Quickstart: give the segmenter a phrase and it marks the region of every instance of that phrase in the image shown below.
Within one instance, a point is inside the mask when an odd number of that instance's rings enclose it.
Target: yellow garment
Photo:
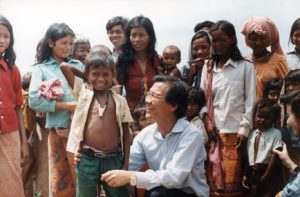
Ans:
[[[32,133],[36,128],[36,112],[29,108],[28,96],[28,92],[22,90],[22,95],[23,103],[21,107],[22,109],[24,124],[25,128],[27,132]]]

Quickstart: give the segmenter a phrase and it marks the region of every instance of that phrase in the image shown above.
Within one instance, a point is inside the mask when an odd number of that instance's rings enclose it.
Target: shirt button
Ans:
[[[0,101],[0,104],[2,104],[2,101]]]
[[[3,117],[5,116],[1,116],[1,119],[5,118]]]

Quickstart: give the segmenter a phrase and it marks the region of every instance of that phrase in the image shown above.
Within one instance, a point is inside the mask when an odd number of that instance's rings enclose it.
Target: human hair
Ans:
[[[203,28],[207,28],[210,29],[214,24],[214,22],[210,21],[206,20],[208,21],[204,21],[196,24],[194,28],[194,31],[195,33],[203,29]]]
[[[287,105],[290,105],[291,109],[291,112],[296,116],[294,117],[298,120],[300,120],[300,91],[294,91],[296,92],[291,92],[287,94],[281,96],[280,99],[281,102]]]
[[[125,84],[128,78],[128,70],[130,66],[133,66],[134,62],[135,55],[135,51],[130,40],[130,37],[132,29],[138,27],[144,27],[149,37],[149,43],[147,49],[147,54],[150,58],[151,65],[152,64],[154,64],[154,60],[155,56],[157,53],[155,49],[156,41],[156,37],[153,25],[150,19],[144,16],[137,16],[133,18],[129,21],[129,22],[125,32],[125,36],[123,44],[121,45],[121,49],[122,51],[118,58],[117,68],[118,70],[118,80],[122,83],[120,84]]]
[[[3,58],[7,64],[10,70],[11,69],[12,69],[16,59],[16,55],[13,48],[14,43],[14,39],[13,28],[11,24],[5,16],[0,15],[0,25],[1,25],[5,26],[8,30],[10,35],[10,40],[8,48],[6,49],[5,50]],[[3,55],[2,53],[1,55]]]
[[[72,49],[71,56],[74,56],[77,49],[78,45],[82,44],[86,44],[90,45],[89,39],[81,35],[76,35],[75,40],[74,38]]]
[[[167,48],[168,49],[175,50],[176,52],[177,57],[180,59],[181,59],[181,52],[179,48],[177,46],[173,45],[170,45],[164,48],[166,49],[163,50],[163,54]]]
[[[189,87],[188,90],[188,103],[190,103],[197,104],[201,110],[205,105],[206,103],[205,95],[204,91],[200,88],[193,87]]]
[[[276,125],[277,121],[279,121],[281,113],[281,109],[279,105],[280,104],[275,103],[268,99],[260,99],[262,100],[258,100],[255,106],[253,115],[253,119],[255,122],[255,117],[257,112],[261,109],[266,107],[270,108],[270,113],[272,116],[272,121],[273,125]]]
[[[95,45],[91,48],[90,53],[97,52],[103,52],[109,54],[110,55],[114,54],[112,52],[107,46],[103,45]]]
[[[132,117],[134,121],[138,121],[139,120],[141,116],[146,114],[147,110],[145,106],[137,106],[134,110],[133,114],[132,112]]]
[[[49,41],[51,40],[54,43],[58,40],[69,35],[70,35],[73,37],[75,36],[74,32],[72,30],[69,26],[64,23],[53,23],[48,29],[42,40],[39,43],[39,47],[37,48],[37,52],[36,57],[37,63],[41,63],[48,60],[52,55],[52,50],[49,45]]]
[[[95,51],[97,52],[91,52],[87,55],[85,63],[86,72],[88,73],[92,68],[98,68],[102,66],[109,67],[111,70],[113,74],[114,72],[114,61],[111,55],[108,54],[104,52]]]
[[[189,50],[193,51],[192,46],[194,41],[198,39],[202,38],[206,39],[210,46],[211,46],[211,39],[209,33],[206,31],[205,31],[199,30],[201,31],[196,32],[192,38],[191,41],[191,49]],[[191,55],[190,60],[191,60],[195,58],[195,56],[194,58],[191,51],[190,57]]]
[[[263,93],[263,98],[267,98],[270,91],[273,90],[281,90],[283,85],[283,80],[280,78],[274,78],[266,82]]]
[[[177,119],[181,118],[185,116],[187,110],[188,100],[188,88],[187,84],[183,82],[179,79],[175,77],[169,76],[164,76],[158,75],[154,77],[155,82],[169,83],[169,88],[167,92],[166,91],[165,100],[166,102],[172,105],[177,105],[177,108],[175,112],[175,115]]]
[[[128,23],[128,19],[121,16],[118,16],[114,17],[109,20],[108,21],[106,24],[106,28],[107,34],[114,26],[121,25],[123,31],[125,31],[127,27]]]
[[[285,82],[289,81],[290,82],[297,82],[295,83],[300,84],[300,69],[295,69],[290,71],[289,71],[285,77],[284,80]]]
[[[217,21],[211,28],[210,33],[219,30],[225,33],[228,37],[236,39],[233,45],[231,46],[230,51],[230,55],[229,57],[234,61],[236,61],[244,59],[237,45],[237,40],[235,28],[233,24],[229,22],[224,20],[219,20],[221,21]],[[221,58],[216,54],[214,52],[214,50],[213,49],[212,55],[212,59],[217,61]]]
[[[29,88],[32,75],[32,73],[30,72],[25,73],[22,77],[22,88],[23,90],[27,90]]]
[[[292,25],[290,32],[289,41],[289,43],[295,44],[293,41],[293,36],[294,32],[298,29],[300,29],[300,18],[297,18]]]

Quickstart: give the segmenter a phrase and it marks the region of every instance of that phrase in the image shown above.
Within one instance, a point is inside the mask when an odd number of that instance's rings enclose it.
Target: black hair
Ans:
[[[295,82],[299,84],[300,84],[300,69],[296,69],[289,71],[285,77],[284,81],[286,82],[287,81]]]
[[[280,78],[274,78],[266,82],[263,93],[263,98],[267,98],[270,91],[273,90],[281,90],[283,85],[283,80]]]
[[[198,107],[201,109],[205,106],[206,102],[205,95],[204,91],[200,88],[193,87],[189,87],[188,92],[188,102],[190,103],[194,103],[200,106]]]
[[[203,28],[207,28],[210,29],[214,24],[214,22],[210,21],[202,21],[204,22],[197,23],[194,28],[194,31],[195,33],[203,29]]]
[[[117,78],[121,84],[125,84],[128,78],[128,70],[131,65],[132,67],[134,63],[135,51],[131,43],[130,38],[131,32],[133,28],[138,27],[144,27],[149,37],[149,43],[147,49],[147,55],[150,56],[150,60],[151,64],[154,64],[154,60],[155,56],[157,53],[155,49],[156,41],[156,37],[153,25],[150,19],[144,16],[138,16],[133,18],[129,21],[128,27],[126,28],[124,41],[122,45],[121,46],[122,51],[118,58],[117,68],[118,70],[118,74]]]
[[[235,28],[233,24],[228,21],[222,20],[218,21],[211,27],[210,33],[214,32],[215,31],[220,30],[225,33],[228,37],[233,38],[235,39],[235,43],[231,46],[230,53],[230,58],[234,61],[238,61],[244,59],[237,45],[237,40]],[[219,61],[220,57],[218,57],[218,55],[214,53],[214,49],[212,55],[212,60]]]
[[[192,53],[193,49],[192,46],[194,41],[198,39],[202,38],[206,39],[210,46],[211,46],[211,39],[209,33],[206,31],[199,31],[195,33],[191,40],[191,49],[190,47],[191,52],[190,56],[191,56],[190,60],[192,60],[196,58],[194,57],[193,57]]]
[[[295,44],[293,41],[293,38],[292,40],[294,32],[298,29],[300,29],[300,18],[297,18],[292,25],[290,32],[289,41],[290,43]]]
[[[134,110],[133,114],[132,112],[132,117],[134,121],[138,121],[140,118],[142,114],[142,113],[146,114],[147,110],[145,106],[137,106]]]
[[[91,49],[90,51],[91,53],[96,52],[103,52],[109,54],[110,55],[114,54],[112,52],[107,46],[103,45],[94,45]]]
[[[128,19],[121,16],[117,16],[112,18],[107,22],[106,27],[107,34],[114,26],[121,25],[123,31],[125,31],[127,27],[128,23]]]
[[[294,114],[297,120],[300,120],[300,91],[294,91],[296,92],[291,92],[287,94],[281,96],[280,98],[280,102],[281,102],[287,105],[290,105],[292,113]]]
[[[91,68],[98,68],[102,66],[109,67],[112,71],[113,74],[114,72],[114,66],[115,64],[113,59],[112,56],[104,52],[101,52],[97,51],[95,52],[91,52],[87,55],[85,63],[86,72],[88,73],[89,72]]]
[[[48,60],[52,55],[52,50],[49,45],[49,41],[51,40],[54,43],[58,40],[69,35],[70,35],[73,37],[75,36],[74,32],[72,30],[69,26],[64,23],[53,23],[48,29],[42,40],[38,44],[36,57],[37,63],[41,63]]]
[[[10,35],[10,42],[8,48],[5,50],[3,58],[4,60],[7,64],[10,70],[11,69],[12,69],[16,59],[16,55],[13,48],[14,43],[14,39],[13,28],[11,24],[5,16],[0,15],[0,25],[1,25],[5,26],[8,30]]]
[[[22,88],[23,90],[27,90],[29,88],[32,75],[32,73],[30,72],[25,73],[22,77]]]
[[[173,105],[177,105],[177,108],[175,112],[175,115],[177,119],[181,118],[185,116],[187,110],[188,100],[188,88],[187,84],[183,82],[179,79],[175,77],[158,75],[154,77],[155,82],[158,82],[169,83],[169,88],[165,96],[165,101],[170,104]]]
[[[253,116],[253,121],[255,121],[255,118],[257,111],[265,107],[269,107],[271,111],[270,114],[271,112],[272,118],[272,122],[275,126],[280,119],[281,115],[281,106],[280,108],[279,104],[275,103],[268,99],[260,99],[262,100],[258,100],[255,106]]]

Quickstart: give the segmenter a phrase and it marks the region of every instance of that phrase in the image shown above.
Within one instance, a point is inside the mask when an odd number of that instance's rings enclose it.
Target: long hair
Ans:
[[[52,50],[49,45],[49,40],[51,40],[53,42],[55,42],[60,39],[69,35],[70,35],[73,37],[75,36],[74,32],[72,30],[69,26],[64,23],[53,23],[48,29],[45,35],[41,41],[39,43],[37,49],[36,59],[37,63],[41,63],[48,60],[52,55]]]
[[[150,55],[150,60],[151,64],[154,64],[154,58],[157,53],[155,49],[156,41],[156,37],[153,25],[150,19],[144,16],[138,16],[133,18],[129,21],[129,22],[125,32],[125,36],[123,44],[121,46],[122,51],[118,58],[117,69],[118,70],[117,75],[118,79],[121,84],[125,84],[128,78],[128,68],[134,64],[135,51],[130,40],[130,37],[132,29],[136,27],[144,27],[149,37],[149,43],[147,49],[147,53],[149,57]]]
[[[232,23],[229,22],[224,20],[219,20],[221,21],[217,21],[211,28],[210,33],[219,30],[225,33],[228,37],[233,38],[235,38],[236,42],[231,46],[230,51],[230,55],[229,57],[234,61],[236,61],[244,59],[239,49],[238,50],[237,41],[236,32],[234,27]],[[212,55],[212,59],[216,61],[219,61],[220,57],[216,54],[215,53],[213,49]]]
[[[16,57],[16,55],[13,48],[14,42],[14,38],[13,29],[11,24],[8,20],[8,19],[1,15],[0,16],[0,25],[1,25],[5,26],[8,30],[10,35],[10,42],[8,48],[5,50],[4,55],[3,57],[7,64],[9,68],[9,69],[13,69],[12,68],[15,63]]]

